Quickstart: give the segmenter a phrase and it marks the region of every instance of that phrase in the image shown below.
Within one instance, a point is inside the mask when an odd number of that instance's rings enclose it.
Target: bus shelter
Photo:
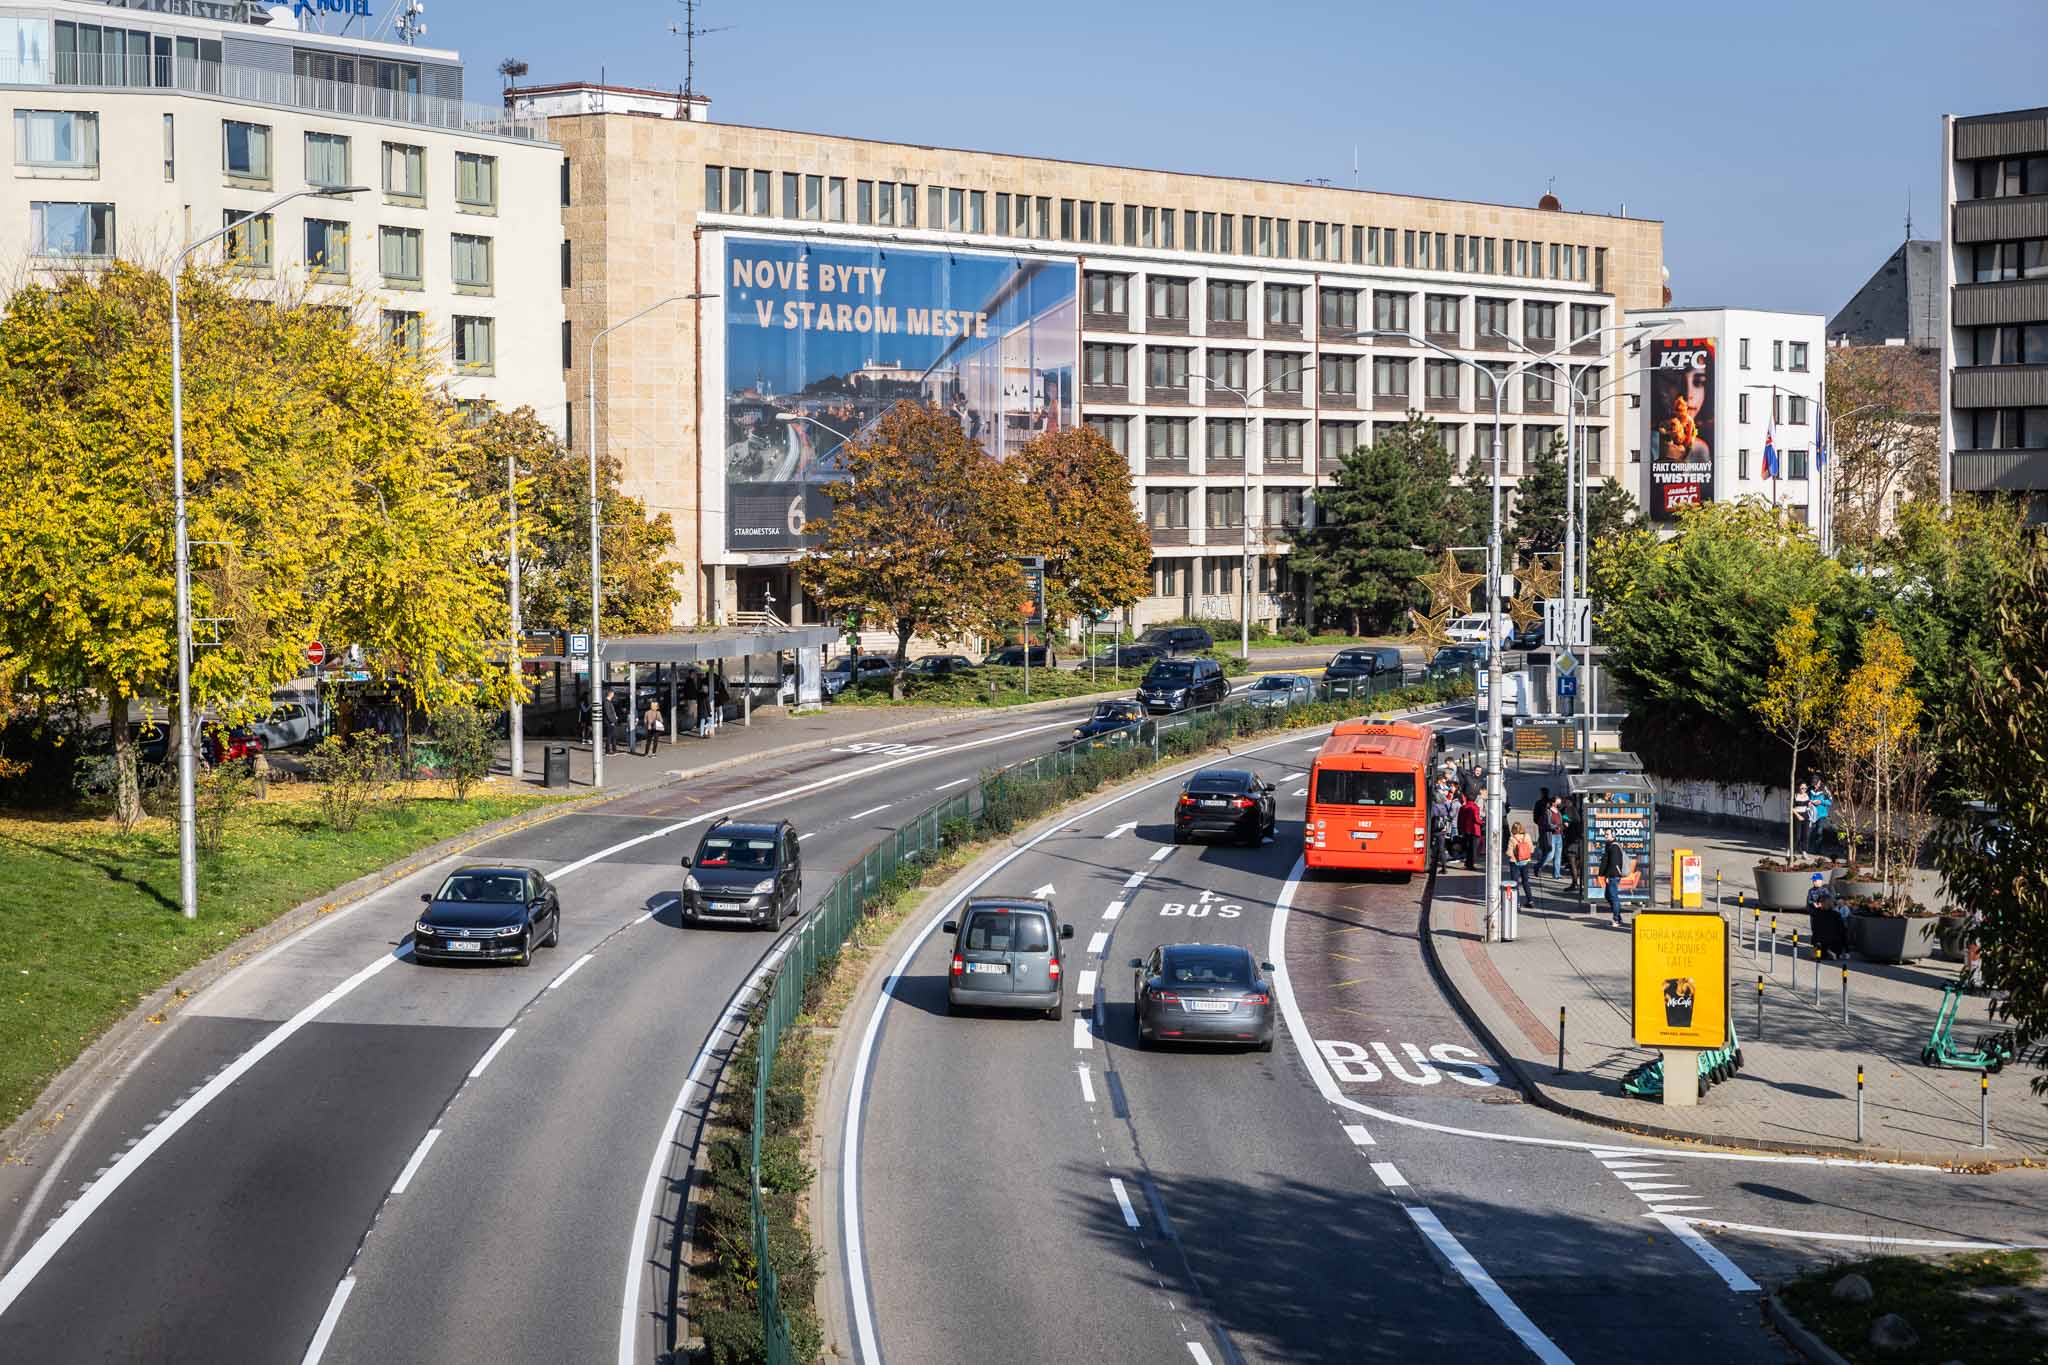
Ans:
[[[1656,805],[1654,784],[1641,772],[1616,771],[1568,774],[1566,796],[1569,814],[1577,820],[1580,833],[1580,874],[1577,896],[1588,903],[1605,901],[1605,883],[1599,872],[1603,849],[1610,840],[1620,845],[1625,858],[1621,884],[1621,901],[1647,905],[1653,901],[1656,863]]]

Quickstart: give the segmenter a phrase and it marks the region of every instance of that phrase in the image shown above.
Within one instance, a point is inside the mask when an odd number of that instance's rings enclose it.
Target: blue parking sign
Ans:
[[[1575,698],[1578,693],[1578,679],[1576,673],[1559,674],[1556,679],[1556,685],[1557,695],[1561,698]]]

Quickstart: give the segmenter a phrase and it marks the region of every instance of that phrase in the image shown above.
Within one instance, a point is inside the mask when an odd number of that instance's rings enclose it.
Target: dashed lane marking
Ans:
[[[1091,969],[1081,971],[1077,980],[1077,995],[1092,1001],[1096,986],[1097,972]]]
[[[1371,1162],[1371,1169],[1387,1188],[1395,1189],[1408,1187],[1409,1183],[1401,1174],[1393,1163],[1381,1161]]]
[[[1445,1227],[1430,1209],[1419,1206],[1404,1206],[1405,1211],[1418,1228],[1502,1321],[1544,1365],[1572,1365],[1571,1359],[1541,1331],[1499,1286],[1479,1263]]]
[[[1140,1224],[1134,1207],[1121,1178],[1111,1177],[1110,1184],[1127,1227],[1131,1230],[1137,1230]]]
[[[1101,956],[1108,942],[1109,936],[1108,931],[1098,931],[1091,937],[1088,949],[1089,956]]]
[[[880,812],[889,808],[894,803],[884,803],[846,817],[848,821],[857,821]]]
[[[1171,856],[1174,848],[1170,845],[1156,850],[1150,857],[1151,862],[1162,862]]]
[[[354,1277],[344,1277],[339,1282],[327,1308],[321,1319],[302,1359],[301,1365],[315,1365],[321,1358],[332,1336],[343,1308],[355,1285]]]
[[[1211,1358],[1201,1344],[1197,1342],[1190,1341],[1185,1343],[1194,1361],[1199,1365],[1212,1365]]]
[[[1342,1128],[1346,1135],[1357,1146],[1368,1146],[1375,1145],[1374,1140],[1368,1131],[1363,1125],[1355,1124],[1343,1124]]]
[[[488,1066],[516,1033],[516,1027],[507,1027],[477,1062],[468,1074],[468,1080],[474,1080],[480,1077]]]
[[[1146,873],[1143,869],[1130,875],[1123,884],[1126,889],[1134,888],[1140,885],[1144,881]]]
[[[1105,910],[1103,917],[1107,920],[1114,920],[1119,916],[1126,906],[1126,901],[1120,899],[1111,902]]]
[[[594,953],[585,953],[557,976],[549,985],[547,989],[551,991],[559,988],[575,973],[592,960]]]
[[[418,1171],[430,1150],[441,1134],[439,1127],[429,1130],[413,1152],[390,1191],[393,1196],[403,1194]]]
[[[933,790],[938,791],[942,791],[947,790],[953,787],[965,784],[973,779],[969,777],[963,777],[936,786]]]
[[[1090,1071],[1086,1063],[1082,1063],[1076,1068],[1085,1104],[1092,1105],[1097,1101]]]
[[[1078,1049],[1092,1049],[1094,1042],[1090,1019],[1084,1016],[1074,1019],[1073,1046]]]

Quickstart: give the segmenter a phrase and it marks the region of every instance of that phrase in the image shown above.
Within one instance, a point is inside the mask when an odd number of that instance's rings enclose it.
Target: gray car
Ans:
[[[679,904],[680,921],[688,927],[715,920],[749,924],[760,930],[775,931],[783,919],[800,911],[802,868],[799,838],[788,821],[740,822],[721,817],[706,830],[694,859],[686,855],[679,860],[685,871]]]
[[[1249,706],[1269,708],[1289,708],[1315,701],[1315,682],[1303,674],[1277,674],[1261,678],[1243,693],[1244,699]]]
[[[974,898],[967,903],[960,920],[945,920],[941,932],[955,936],[948,981],[948,1012],[971,1008],[1038,1011],[1048,1021],[1061,1017],[1064,999],[1062,942],[1074,938],[1073,925],[1061,923],[1050,900],[1034,898]]]
[[[1130,960],[1135,973],[1134,998],[1139,1048],[1147,1048],[1161,1041],[1249,1045],[1267,1053],[1273,1050],[1276,1028],[1270,963],[1258,961],[1248,949],[1234,945],[1183,943],[1156,947],[1148,958]]]

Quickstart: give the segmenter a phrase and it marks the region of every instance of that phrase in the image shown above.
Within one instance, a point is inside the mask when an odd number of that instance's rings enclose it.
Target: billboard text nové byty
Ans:
[[[804,525],[830,513],[824,487],[842,474],[841,447],[862,438],[885,411],[904,400],[941,405],[992,454],[1001,458],[1038,433],[1066,428],[1074,423],[1078,273],[1072,261],[896,247],[870,247],[731,236],[724,243],[726,541],[732,551],[796,550],[811,542]]]
[[[1649,516],[1655,521],[1674,521],[1683,509],[1699,506],[1714,499],[1715,411],[1715,342],[1710,339],[1665,339],[1648,342],[1644,448],[1650,452]]]

